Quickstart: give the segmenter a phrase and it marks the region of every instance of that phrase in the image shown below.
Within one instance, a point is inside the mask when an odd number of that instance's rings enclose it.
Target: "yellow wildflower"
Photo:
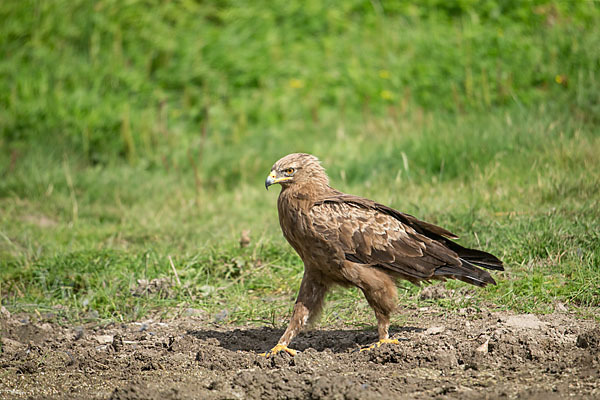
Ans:
[[[289,80],[289,86],[292,88],[297,89],[302,88],[304,87],[304,83],[303,80],[302,80],[294,78]]]
[[[393,94],[391,91],[387,90],[382,90],[380,93],[381,98],[382,98],[385,100],[392,100],[393,98]]]
[[[568,77],[564,74],[559,74],[555,76],[555,82],[565,87],[569,86],[568,85]]]

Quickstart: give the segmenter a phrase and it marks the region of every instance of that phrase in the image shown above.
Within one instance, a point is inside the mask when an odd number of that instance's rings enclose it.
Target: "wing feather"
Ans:
[[[411,280],[455,278],[479,285],[495,283],[488,273],[478,268],[474,264],[489,268],[486,263],[494,269],[502,268],[501,261],[487,253],[471,249],[466,249],[448,239],[457,237],[447,230],[419,220],[411,216],[363,198],[340,194],[316,203],[311,207],[309,214],[314,231],[343,254],[347,260],[357,263],[376,266],[393,271]]]

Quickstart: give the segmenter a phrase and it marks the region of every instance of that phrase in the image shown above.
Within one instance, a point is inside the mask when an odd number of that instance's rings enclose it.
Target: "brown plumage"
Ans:
[[[328,178],[317,158],[308,154],[296,153],[285,156],[274,164],[265,183],[266,187],[278,182],[282,187],[278,200],[279,220],[284,236],[304,262],[305,271],[290,323],[278,344],[269,354],[283,350],[295,354],[287,346],[295,335],[309,322],[318,316],[326,293],[332,285],[355,286],[362,291],[377,317],[380,343],[388,341],[389,318],[396,306],[397,297],[396,280],[403,279],[417,284],[421,281],[457,279],[479,286],[496,283],[489,273],[479,267],[496,270],[503,270],[502,262],[491,254],[477,250],[465,248],[450,240],[458,237],[449,231],[365,198],[342,193],[330,187]]]

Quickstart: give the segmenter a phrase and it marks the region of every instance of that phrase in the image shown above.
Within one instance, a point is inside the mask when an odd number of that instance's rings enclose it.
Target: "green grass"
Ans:
[[[336,188],[376,200],[445,227],[460,235],[462,244],[486,249],[505,260],[506,272],[493,274],[499,285],[478,290],[456,281],[445,284],[461,295],[435,303],[450,310],[468,306],[493,305],[518,312],[551,312],[559,301],[589,316],[600,308],[600,140],[599,129],[600,9],[594,2],[520,2],[509,7],[500,3],[347,1],[337,9],[309,1],[305,7],[285,2],[270,5],[240,2],[162,3],[150,7],[138,2],[1,2],[0,14],[6,22],[0,31],[0,104],[0,302],[11,310],[49,311],[80,320],[96,313],[103,319],[131,320],[156,311],[171,315],[187,308],[201,308],[213,315],[227,308],[229,321],[281,324],[291,309],[302,274],[302,263],[281,236],[276,215],[276,190],[264,191],[264,179],[274,161],[292,151],[307,151],[320,157]],[[330,296],[323,321],[373,322],[368,307],[356,290],[335,290]],[[167,279],[171,286],[150,294],[137,292],[138,280]],[[417,286],[399,290],[402,306],[422,305]],[[250,231],[251,245],[241,249],[237,241],[243,231]]]

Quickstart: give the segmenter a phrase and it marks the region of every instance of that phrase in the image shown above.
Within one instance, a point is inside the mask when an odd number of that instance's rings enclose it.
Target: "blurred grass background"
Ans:
[[[452,309],[485,302],[518,311],[550,312],[560,303],[587,313],[600,306],[600,160],[600,4],[595,1],[490,0],[362,1],[121,1],[7,0],[0,2],[0,220],[0,302],[13,310],[52,310],[77,319],[90,315],[124,320],[138,318],[151,310],[197,308],[233,321],[283,321],[290,310],[302,273],[302,264],[280,235],[276,213],[276,191],[264,192],[263,181],[274,161],[292,151],[312,152],[321,159],[337,189],[371,198],[444,226],[463,237],[461,244],[485,248],[504,259],[508,271],[497,275],[498,286],[478,291],[459,283],[445,284],[462,295],[440,303]],[[335,291],[324,318],[363,321],[368,310],[356,291]],[[418,303],[418,288],[407,287],[400,299],[407,304]],[[239,248],[241,232],[249,230],[250,246]]]

